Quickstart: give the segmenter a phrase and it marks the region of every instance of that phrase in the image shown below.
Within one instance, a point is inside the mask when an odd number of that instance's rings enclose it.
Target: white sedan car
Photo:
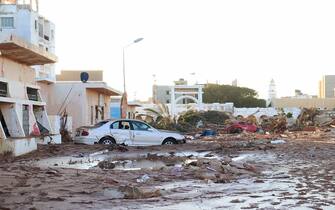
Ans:
[[[134,120],[122,119],[123,120],[103,121],[99,123],[94,126],[81,127],[76,130],[76,134],[74,138],[74,143],[91,144],[123,144],[131,146],[148,146],[153,145],[172,144],[185,143],[185,137],[177,132],[158,130],[149,125],[148,124],[138,120]]]

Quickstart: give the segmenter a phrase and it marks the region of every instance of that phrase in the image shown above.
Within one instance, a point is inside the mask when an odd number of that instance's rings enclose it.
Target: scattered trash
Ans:
[[[216,136],[217,135],[216,131],[209,129],[207,129],[203,131],[201,135],[202,136],[206,137],[207,136]]]
[[[181,176],[181,171],[182,173],[183,169],[182,165],[175,165],[171,171],[172,174],[176,176]]]
[[[273,140],[272,139],[271,144],[284,144],[287,142],[284,140],[278,139],[280,140]]]
[[[157,197],[161,196],[161,193],[159,189],[141,189],[137,187],[133,186],[120,186],[119,189],[123,194],[124,192],[124,198],[127,199],[137,199],[150,198]]]
[[[115,168],[115,164],[111,162],[105,160],[103,161],[102,161],[98,163],[98,167],[102,169],[111,169]]]
[[[148,174],[144,174],[144,175],[137,179],[136,180],[137,183],[146,183],[150,178]]]

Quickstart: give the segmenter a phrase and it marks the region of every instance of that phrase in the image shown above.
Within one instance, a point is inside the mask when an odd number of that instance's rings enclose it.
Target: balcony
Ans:
[[[22,64],[25,64],[29,66],[38,65],[42,65],[56,63],[58,58],[54,55],[44,50],[39,48],[39,47],[28,43],[17,38],[11,35],[9,39],[2,42],[0,42],[0,48],[1,56],[7,57],[7,58]]]

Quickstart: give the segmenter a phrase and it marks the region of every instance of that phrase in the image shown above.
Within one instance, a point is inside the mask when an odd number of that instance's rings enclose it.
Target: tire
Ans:
[[[177,144],[177,141],[173,138],[168,138],[164,140],[162,144],[163,145],[170,145]]]
[[[114,138],[107,136],[108,137],[103,137],[99,142],[100,144],[104,144],[109,145],[116,144],[116,142]]]
[[[240,133],[244,132],[243,131],[241,128],[237,128],[235,131],[235,133],[239,134]]]

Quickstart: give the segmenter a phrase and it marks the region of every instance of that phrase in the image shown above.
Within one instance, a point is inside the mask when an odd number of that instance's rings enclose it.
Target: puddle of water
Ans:
[[[114,154],[107,151],[101,151],[90,154],[82,154],[75,156],[70,156],[50,158],[41,160],[36,163],[37,166],[44,168],[53,167],[58,168],[87,169],[97,167],[98,163],[105,160],[109,161],[115,164],[116,166],[113,170],[129,170],[152,169],[158,169],[167,166],[167,164],[160,160],[148,160],[144,159],[149,155],[156,155],[159,157],[188,157],[194,159],[198,158],[219,159],[220,157],[214,154],[210,154],[210,151],[200,151],[202,152],[191,151],[164,153],[126,153],[121,156],[118,154]],[[117,160],[119,159],[125,159],[123,160]],[[181,164],[180,162],[175,164]],[[174,164],[170,165],[168,166],[173,166]]]
[[[98,156],[96,157],[81,157],[83,158],[75,157],[62,157],[50,158],[38,161],[36,164],[38,167],[45,168],[53,167],[56,168],[63,168],[82,169],[89,169],[98,165],[99,162],[104,160],[106,158],[102,156]]]

